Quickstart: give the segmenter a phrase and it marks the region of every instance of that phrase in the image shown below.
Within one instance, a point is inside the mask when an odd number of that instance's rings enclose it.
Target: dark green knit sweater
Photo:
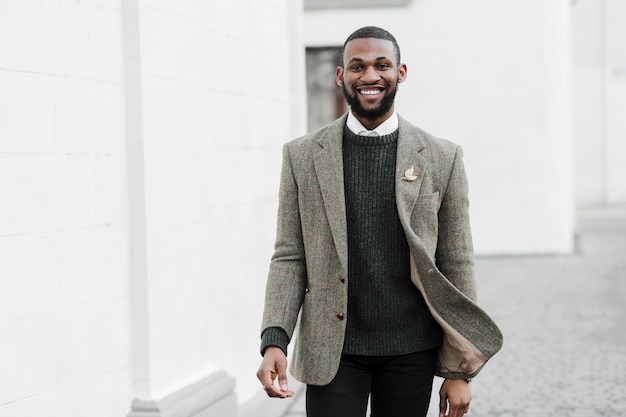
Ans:
[[[398,217],[395,196],[395,167],[398,131],[382,137],[367,137],[355,135],[346,126],[344,130],[343,153],[348,245],[348,296],[347,327],[343,353],[362,355],[395,355],[411,353],[439,346],[442,338],[441,330],[430,314],[421,294],[410,280],[409,248]],[[269,328],[263,332],[261,348],[262,353],[267,346],[278,346],[285,351],[289,340],[283,329]]]
[[[348,245],[348,305],[346,337],[343,352],[347,354],[374,355],[396,355],[410,353],[438,346],[441,342],[441,330],[430,314],[421,293],[410,280],[410,254],[408,244],[398,216],[395,193],[395,170],[398,131],[382,137],[365,137],[356,135],[346,128],[344,132],[343,153]]]

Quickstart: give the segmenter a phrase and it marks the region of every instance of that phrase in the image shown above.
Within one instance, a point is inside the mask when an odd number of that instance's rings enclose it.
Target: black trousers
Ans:
[[[328,386],[307,385],[306,396],[307,417],[365,417],[369,395],[371,395],[371,417],[424,417],[427,413],[431,396],[437,349],[433,349],[406,355],[390,356],[376,356],[342,355],[338,373]]]

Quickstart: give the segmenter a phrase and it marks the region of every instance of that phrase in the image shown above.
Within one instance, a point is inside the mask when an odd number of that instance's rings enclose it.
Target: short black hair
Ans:
[[[343,58],[346,46],[349,42],[356,39],[367,38],[373,38],[386,40],[391,41],[396,51],[397,64],[400,65],[401,61],[400,49],[398,44],[395,38],[391,33],[384,29],[378,27],[372,26],[367,26],[356,30],[347,38],[342,47],[340,52],[341,54],[340,58],[341,66],[343,66]]]

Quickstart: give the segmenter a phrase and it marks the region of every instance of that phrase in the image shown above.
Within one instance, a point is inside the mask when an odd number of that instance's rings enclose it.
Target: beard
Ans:
[[[361,104],[357,96],[357,93],[351,95],[348,91],[344,83],[342,88],[344,96],[353,113],[361,118],[369,120],[377,120],[386,114],[391,108],[394,102],[398,87],[397,82],[393,89],[389,89],[385,90],[384,96],[380,103],[377,107],[370,109],[365,109]]]

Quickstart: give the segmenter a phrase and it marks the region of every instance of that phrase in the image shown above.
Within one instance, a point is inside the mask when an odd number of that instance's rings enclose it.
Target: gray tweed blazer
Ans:
[[[348,257],[342,157],[342,138],[347,114],[334,122],[312,133],[284,145],[276,241],[267,282],[262,330],[271,327],[282,327],[291,339],[296,334],[290,370],[295,378],[307,384],[327,385],[337,373],[345,335],[347,303]],[[396,169],[396,197],[399,217],[411,251],[411,279],[423,295],[432,314],[443,329],[444,338],[438,354],[437,375],[447,378],[469,378],[475,376],[487,361],[502,347],[502,334],[496,325],[476,303],[476,292],[473,268],[473,251],[468,212],[468,188],[460,147],[448,141],[436,138],[400,117]],[[413,174],[405,171],[412,166]]]

